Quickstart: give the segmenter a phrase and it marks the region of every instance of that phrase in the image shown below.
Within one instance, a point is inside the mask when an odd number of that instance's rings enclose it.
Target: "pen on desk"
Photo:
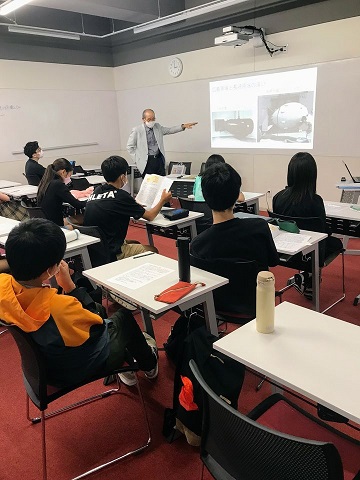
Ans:
[[[141,258],[142,257],[152,255],[156,253],[154,252],[150,252],[150,251],[148,252],[134,256],[133,255],[133,259]]]

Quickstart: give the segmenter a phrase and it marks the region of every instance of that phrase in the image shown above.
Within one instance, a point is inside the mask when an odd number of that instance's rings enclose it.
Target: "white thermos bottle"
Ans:
[[[275,298],[275,279],[273,274],[268,271],[262,271],[258,273],[257,279],[256,302],[256,328],[259,333],[272,333],[274,330],[274,320]]]

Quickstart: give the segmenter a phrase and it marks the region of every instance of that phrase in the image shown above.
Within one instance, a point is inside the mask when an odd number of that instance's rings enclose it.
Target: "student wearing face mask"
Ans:
[[[68,183],[73,172],[73,167],[67,159],[63,158],[59,158],[47,167],[38,188],[37,199],[38,206],[40,206],[46,217],[48,219],[60,226],[64,226],[63,205],[65,203],[69,204],[77,210],[80,210],[84,208],[85,204],[74,197],[65,183]]]
[[[27,179],[29,184],[37,186],[40,182],[45,172],[45,168],[39,164],[39,160],[43,157],[43,152],[37,141],[33,141],[27,143],[24,148],[24,153],[28,158],[28,159],[25,165],[25,175]]]
[[[143,245],[130,240],[125,240],[127,233],[129,223],[131,216],[135,219],[143,218],[150,221],[153,220],[160,211],[163,205],[171,199],[171,193],[164,190],[158,204],[150,210],[146,210],[139,204],[134,199],[128,192],[123,189],[127,182],[127,175],[128,163],[124,158],[117,156],[112,156],[103,161],[101,167],[102,173],[107,183],[97,187],[89,198],[87,202],[84,218],[84,225],[89,226],[96,226],[101,229],[109,245],[110,251],[112,255],[112,260],[118,260],[148,251],[158,252],[156,248],[149,245]]]
[[[155,341],[148,335],[142,333],[131,312],[121,309],[107,319],[103,307],[95,303],[84,288],[76,286],[71,278],[68,265],[62,260],[66,249],[66,240],[61,228],[46,219],[35,218],[21,223],[10,232],[6,245],[6,254],[12,275],[0,274],[0,318],[8,324],[15,325],[28,334],[37,345],[44,357],[48,384],[57,387],[63,387],[83,382],[97,375],[105,377],[122,365],[127,353],[136,359],[140,368],[148,379],[155,380],[158,374],[157,351]],[[136,377],[128,373],[119,374],[121,380],[128,386],[136,384]],[[48,279],[54,276],[64,294],[58,294],[57,289],[49,288]]]
[[[178,126],[170,127],[165,127],[156,122],[155,113],[152,109],[145,109],[142,115],[142,124],[132,129],[127,145],[127,150],[134,160],[143,177],[147,174],[152,174],[165,175],[165,153],[163,140],[163,136],[180,132],[186,129],[191,129],[198,122],[190,123],[184,123]]]

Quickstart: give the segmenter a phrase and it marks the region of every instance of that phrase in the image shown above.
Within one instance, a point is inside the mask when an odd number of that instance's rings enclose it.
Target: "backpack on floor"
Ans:
[[[184,320],[182,315],[175,324],[172,333],[178,330],[182,333],[189,331],[183,340],[178,342],[180,346],[177,350],[175,375],[174,379],[173,408],[165,410],[164,418],[163,433],[170,443],[178,437],[180,432],[185,433],[188,443],[199,446],[201,437],[202,413],[202,392],[190,369],[189,364],[190,359],[194,359],[197,364],[202,375],[212,390],[225,401],[236,409],[244,378],[245,368],[242,364],[220,353],[213,349],[213,344],[218,338],[207,331],[205,326],[198,326],[201,322],[193,314],[193,318]],[[182,327],[176,326],[179,321]]]

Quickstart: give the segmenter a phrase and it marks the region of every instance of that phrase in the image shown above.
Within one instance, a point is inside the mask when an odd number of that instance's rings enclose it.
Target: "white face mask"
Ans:
[[[69,177],[65,177],[64,180],[65,185],[67,185],[67,184],[71,183],[71,178]]]
[[[44,153],[41,149],[39,153],[39,158],[42,158],[44,155]]]
[[[145,123],[148,128],[153,128],[155,124],[155,121],[148,121],[146,122]]]

